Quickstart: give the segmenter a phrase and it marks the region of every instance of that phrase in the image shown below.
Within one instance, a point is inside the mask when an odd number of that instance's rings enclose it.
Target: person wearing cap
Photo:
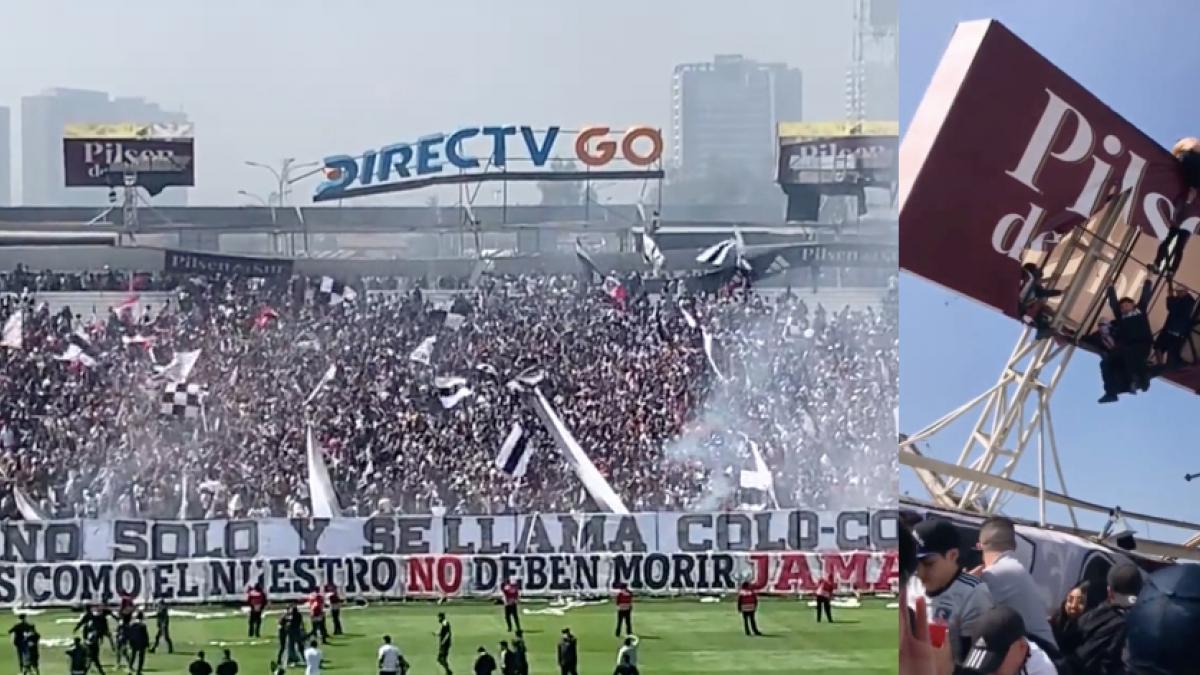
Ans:
[[[1141,573],[1134,564],[1126,563],[1112,567],[1107,576],[1108,596],[1106,601],[1086,613],[1078,620],[1079,646],[1055,660],[1060,673],[1067,675],[1125,675],[1126,671],[1123,662],[1123,651],[1126,640],[1126,618],[1129,608],[1133,606],[1142,587]]]
[[[978,543],[984,562],[980,576],[986,584],[995,604],[1011,607],[1020,614],[1029,636],[1052,658],[1058,657],[1059,651],[1049,620],[1052,604],[1048,597],[1038,586],[1031,575],[1016,556],[1017,541],[1014,522],[1004,517],[993,517],[984,522],[980,529]]]
[[[948,630],[951,650],[957,661],[965,653],[976,633],[976,623],[981,615],[994,605],[987,587],[979,579],[964,572],[959,563],[961,551],[958,529],[949,521],[940,519],[926,519],[913,527],[913,537],[916,542],[917,576],[924,588],[924,593],[929,605],[929,617],[932,622],[945,625]]]
[[[493,675],[498,667],[495,658],[490,655],[484,646],[480,646],[477,651],[477,657],[473,665],[473,670],[476,675]]]
[[[956,675],[1058,675],[1059,671],[1046,653],[1032,640],[1028,639],[1024,622],[1020,614],[1010,607],[998,606],[987,611],[978,622],[979,633],[961,665],[955,670]]]
[[[1126,665],[1130,674],[1137,675],[1189,675],[1197,671],[1196,647],[1200,642],[1200,566],[1189,564],[1175,564],[1155,572],[1148,576],[1135,604],[1126,614],[1126,632],[1127,646]]]

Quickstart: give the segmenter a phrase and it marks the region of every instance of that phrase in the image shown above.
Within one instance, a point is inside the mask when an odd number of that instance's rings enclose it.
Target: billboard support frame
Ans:
[[[1084,297],[1084,287],[1094,283],[1099,275],[1101,287],[1110,287],[1125,265],[1138,238],[1136,229],[1125,227],[1117,243],[1110,242],[1133,192],[1127,190],[1111,196],[1084,224],[1071,231],[1054,251],[1067,250],[1079,257],[1058,256],[1047,280],[1052,287],[1074,262],[1076,268],[1062,294],[1050,326],[1055,337],[1038,338],[1036,326],[1026,324],[995,385],[901,443],[901,451],[940,432],[982,404],[982,408],[955,466],[1009,481],[1037,433],[1037,497],[1040,526],[1046,526],[1046,455],[1053,461],[1062,496],[1069,496],[1059,457],[1050,408],[1050,400],[1083,336],[1092,330],[1105,302],[1100,294],[1091,298],[1083,309],[1082,321],[1070,321],[1067,316]],[[916,473],[937,504],[951,508],[971,510],[987,515],[994,515],[1014,493],[1003,485],[964,475],[945,475],[923,471]],[[1073,526],[1078,527],[1074,507],[1066,504]],[[1006,447],[1015,430],[1012,449]]]

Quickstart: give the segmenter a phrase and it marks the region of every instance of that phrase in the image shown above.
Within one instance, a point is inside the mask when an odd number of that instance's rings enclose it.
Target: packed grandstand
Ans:
[[[486,277],[477,286],[457,293],[452,304],[432,301],[418,288],[402,292],[347,291],[331,300],[329,279],[296,275],[273,280],[232,277],[58,273],[18,271],[4,276],[0,322],[21,311],[20,349],[0,349],[0,445],[4,517],[20,518],[23,499],[51,518],[219,519],[311,516],[305,429],[323,449],[342,514],[482,514],[590,511],[597,507],[509,381],[532,367],[546,374],[540,387],[601,473],[632,512],[890,507],[898,469],[894,448],[898,345],[896,308],[884,304],[860,309],[810,306],[782,288],[767,293],[733,284],[714,294],[694,294],[674,283],[658,294],[633,294],[619,303],[573,276]],[[201,418],[163,414],[164,372],[194,353],[188,380],[204,390]],[[102,289],[130,293],[117,308],[50,307],[45,291]],[[532,455],[523,478],[497,468],[497,456],[514,422],[522,423]],[[745,489],[743,472],[756,470],[760,455],[773,478],[768,495]],[[136,297],[150,288],[171,290],[170,302],[151,308]]]

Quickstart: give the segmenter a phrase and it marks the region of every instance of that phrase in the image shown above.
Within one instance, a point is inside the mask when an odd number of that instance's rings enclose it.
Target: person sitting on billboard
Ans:
[[[1166,300],[1167,316],[1154,343],[1155,363],[1165,369],[1173,369],[1183,366],[1182,349],[1193,326],[1193,312],[1197,303],[1187,288],[1180,285],[1171,284],[1169,296]]]
[[[1018,318],[1029,317],[1033,324],[1037,328],[1036,339],[1041,340],[1050,336],[1050,314],[1045,305],[1048,298],[1056,297],[1062,294],[1062,290],[1048,289],[1044,287],[1040,268],[1035,263],[1025,263],[1022,267],[1023,272],[1019,287]]]
[[[1149,387],[1148,360],[1153,346],[1154,338],[1147,314],[1153,287],[1151,280],[1146,279],[1139,300],[1128,297],[1117,298],[1115,288],[1110,286],[1106,291],[1107,300],[1114,315],[1110,329],[1113,346],[1102,358],[1100,368],[1105,391],[1104,396],[1099,399],[1100,403],[1116,402],[1120,393],[1135,393],[1139,389],[1145,392]]]

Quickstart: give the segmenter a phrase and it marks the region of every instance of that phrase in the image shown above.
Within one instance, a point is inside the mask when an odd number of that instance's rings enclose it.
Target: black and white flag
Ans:
[[[506,388],[515,393],[531,392],[545,380],[547,376],[544,370],[539,366],[533,366],[522,371],[506,384]]]
[[[735,251],[737,245],[735,239],[727,239],[705,249],[697,256],[696,261],[701,263],[719,267],[723,266],[729,254]]]
[[[320,290],[319,299],[330,305],[337,305],[343,302],[353,302],[357,297],[357,293],[353,288],[342,283],[330,277],[322,277],[320,285]]]
[[[422,341],[413,351],[408,358],[412,361],[421,363],[427,366],[431,364],[433,348],[437,338],[436,336],[429,336]]]
[[[170,383],[165,386],[160,402],[160,413],[165,416],[189,419],[200,418],[202,414],[204,391],[200,384]]]
[[[520,423],[514,423],[500,450],[495,462],[496,466],[506,473],[514,477],[523,477],[526,472],[532,449],[528,447],[528,439]]]
[[[464,400],[475,394],[468,385],[467,379],[460,377],[439,377],[434,379],[434,385],[437,391],[442,407],[447,410],[452,409]]]

